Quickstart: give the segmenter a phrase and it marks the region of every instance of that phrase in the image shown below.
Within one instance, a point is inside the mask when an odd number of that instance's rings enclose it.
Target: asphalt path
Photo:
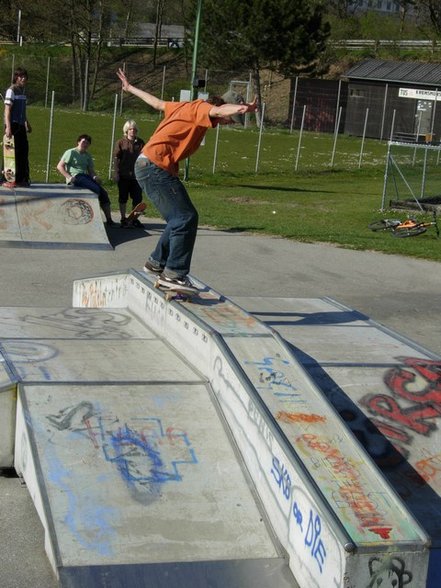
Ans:
[[[215,289],[230,297],[237,297],[330,298],[360,312],[431,351],[441,356],[440,318],[441,288],[441,263],[364,251],[352,251],[324,244],[307,244],[285,239],[259,236],[243,232],[232,232],[200,228],[192,265],[192,273]],[[114,251],[98,251],[14,248],[1,248],[1,273],[0,306],[61,307],[71,306],[73,279],[132,268],[140,269],[156,242],[164,226],[160,220],[143,218],[147,230],[109,228],[109,238],[115,247]],[[51,588],[57,586],[44,550],[43,531],[27,490],[16,478],[0,477],[0,535],[2,539],[0,554],[0,587],[5,588]]]

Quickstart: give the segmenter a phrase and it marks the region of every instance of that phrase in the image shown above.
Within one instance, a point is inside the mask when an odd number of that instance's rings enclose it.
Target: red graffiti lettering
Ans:
[[[410,443],[411,439],[410,435],[405,431],[400,430],[392,425],[378,420],[374,418],[370,420],[378,430],[383,434],[390,439],[404,443]]]
[[[326,422],[326,417],[320,415],[314,414],[297,413],[293,413],[282,411],[278,411],[276,418],[280,421],[286,423],[297,423],[301,422],[308,423],[319,423]]]
[[[386,373],[384,379],[385,383],[393,393],[416,403],[432,403],[441,405],[441,362],[411,358],[404,358],[405,365],[413,369],[414,371],[407,370],[402,368],[393,368]],[[420,391],[408,391],[408,385],[416,381],[417,375],[419,375],[428,383]]]
[[[343,454],[337,448],[333,447],[325,440],[314,434],[302,434],[297,439],[301,445],[302,441],[309,449],[317,451],[324,455],[324,460],[329,463],[335,475],[340,474],[342,484],[339,488],[339,493],[345,505],[351,508],[361,527],[378,534],[381,533],[391,532],[392,528],[386,527],[383,519],[375,504],[366,493],[359,478],[359,472]]]
[[[426,435],[436,427],[435,423],[431,423],[423,422],[427,419],[438,418],[441,414],[441,406],[438,408],[431,405],[420,407],[401,408],[395,400],[386,395],[377,395],[364,397],[362,402],[373,414],[380,415],[386,418],[401,424],[406,427],[411,429],[420,434]]]
[[[374,533],[379,535],[381,538],[386,540],[390,538],[390,533],[393,529],[389,527],[372,527],[374,528],[369,528],[368,530]]]

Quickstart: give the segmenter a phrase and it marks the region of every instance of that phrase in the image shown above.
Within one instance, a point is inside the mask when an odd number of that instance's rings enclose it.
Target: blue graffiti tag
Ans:
[[[287,469],[276,457],[273,457],[272,462],[271,474],[272,474],[275,480],[285,499],[289,500],[291,493],[291,478]]]
[[[289,366],[291,362],[276,355],[275,357],[265,357],[257,361],[244,361],[245,365],[251,365],[256,366],[259,371],[258,378],[258,383],[256,382],[256,387],[259,391],[268,390],[272,392],[276,396],[281,398],[291,398],[299,396],[299,394],[293,391],[297,389],[288,378],[284,370],[285,366]]]
[[[292,513],[296,524],[299,528],[304,539],[304,544],[308,549],[309,553],[313,557],[317,564],[321,575],[323,572],[323,568],[327,554],[325,546],[320,536],[322,531],[322,525],[320,517],[318,514],[313,512],[312,508],[309,509],[309,517],[305,533],[303,525],[304,517],[300,507],[297,501],[293,499]]]
[[[159,485],[169,482],[177,482],[182,480],[182,476],[178,469],[180,464],[197,464],[197,458],[186,434],[181,432],[177,433],[164,432],[160,420],[155,418],[148,418],[144,419],[137,419],[137,423],[144,425],[144,429],[138,430],[125,424],[115,430],[105,431],[101,420],[100,424],[103,441],[103,449],[106,460],[115,464],[121,476],[130,487],[138,491],[142,489],[153,494],[157,494]]]

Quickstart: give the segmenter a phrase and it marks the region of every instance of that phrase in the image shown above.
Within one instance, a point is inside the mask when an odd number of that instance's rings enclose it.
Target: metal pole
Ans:
[[[123,98],[124,92],[121,88],[120,99],[120,116],[122,116],[123,102]],[[126,62],[124,62],[123,65],[122,69],[125,74],[126,72]]]
[[[249,74],[249,79],[246,86],[246,100],[248,104],[251,100],[252,77],[251,71]],[[246,113],[244,119],[244,128],[248,128],[250,123],[250,113]]]
[[[382,198],[381,211],[384,211],[384,209],[386,194],[387,187],[388,173],[390,162],[391,154],[390,156],[391,146],[391,142],[388,142],[388,148],[387,152],[386,165],[384,179],[383,191]]]
[[[393,140],[393,136],[395,121],[396,111],[394,108],[393,113],[393,115],[392,120],[390,133],[389,140],[391,141]]]
[[[262,105],[261,122],[260,127],[258,144],[256,160],[255,173],[259,172],[258,171],[259,160],[260,156],[260,152],[261,142],[264,125],[265,106],[266,106],[265,102],[264,101]]]
[[[364,124],[360,153],[359,160],[359,170],[361,167],[363,154],[365,137],[366,133],[368,118],[369,112],[369,108],[366,108],[366,112]]]
[[[295,167],[295,171],[297,171],[298,167],[299,159],[300,155],[301,143],[304,123],[306,111],[306,104],[305,106],[304,104],[302,117],[300,130],[299,137],[297,153]]]
[[[108,179],[110,180],[112,175],[113,152],[115,138],[116,116],[117,110],[118,96],[116,93],[115,95],[114,111],[113,122],[112,133],[110,150],[109,165]]]
[[[428,149],[426,148],[425,150],[422,177],[422,181],[420,199],[424,198],[426,182],[427,161],[428,155]],[[438,88],[436,88],[434,105],[432,115],[431,127],[430,132],[430,141],[433,141],[433,134],[435,119],[437,102],[438,98]]]
[[[334,140],[332,153],[331,162],[331,167],[333,167],[334,163],[335,154],[339,128],[340,124],[341,115],[342,111],[342,107],[340,107],[337,120],[337,123],[334,134]]]
[[[427,146],[424,150],[424,158],[422,174],[422,178],[421,189],[420,198],[422,199],[424,198],[426,182],[427,161],[428,157],[428,149]],[[418,201],[416,202],[419,204],[420,208],[422,208]]]
[[[337,124],[339,108],[340,97],[341,89],[341,80],[339,80],[338,90],[336,108],[335,121],[335,125]],[[338,123],[339,125],[339,122]],[[335,132],[335,129],[334,130]]]
[[[383,134],[385,119],[386,106],[388,90],[388,84],[386,84],[385,89],[385,93],[383,106],[383,110],[380,135],[380,140],[384,139],[383,138]]]
[[[201,18],[202,4],[202,0],[198,0],[197,14],[196,18],[195,29],[195,33],[193,53],[192,66],[192,74],[190,94],[191,100],[195,100],[197,89],[195,86],[195,82],[197,66],[197,59],[199,36],[200,22]],[[189,174],[189,168],[190,160],[191,159],[187,158],[185,164],[184,180],[188,180]]]
[[[88,108],[88,96],[89,88],[88,90],[89,74],[89,60],[87,59],[85,63],[84,84],[83,108],[84,113]]]
[[[165,88],[166,70],[166,65],[164,65],[163,68],[162,80],[161,91],[161,100],[165,99],[164,98]]]
[[[418,143],[420,132],[421,122],[422,116],[422,112],[420,112],[418,121],[417,130],[417,141]],[[413,160],[412,164],[414,167],[416,159],[416,155],[417,147],[414,148]]]
[[[438,88],[436,88],[434,105],[432,115],[431,127],[430,131],[431,137],[431,141],[433,141],[433,134],[435,122],[436,112],[438,97]]]
[[[295,111],[296,100],[298,81],[299,77],[296,77],[295,87],[294,91],[293,102],[291,118],[290,131],[291,134],[293,130]]]
[[[45,108],[47,107],[48,95],[49,82],[50,68],[50,62],[51,58],[50,56],[48,57],[47,72],[46,84],[45,103]]]
[[[215,144],[213,162],[212,172],[214,175],[217,159],[218,147],[219,137],[221,125],[217,125],[216,129],[216,133]]]
[[[21,34],[20,30],[21,26],[21,18],[22,12],[20,8],[18,11],[18,18],[17,31],[17,35],[16,42],[18,43],[20,42]]]
[[[46,182],[47,184],[49,179],[50,165],[50,159],[52,139],[53,120],[54,108],[54,97],[55,93],[56,92],[52,91],[51,105],[50,118],[49,128],[48,147],[47,155],[46,176]]]

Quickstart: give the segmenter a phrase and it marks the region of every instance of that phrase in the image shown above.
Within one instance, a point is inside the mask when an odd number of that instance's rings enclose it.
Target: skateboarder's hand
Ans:
[[[120,80],[122,84],[122,89],[125,91],[127,91],[130,85],[125,73],[120,67],[117,72],[117,75]]]
[[[253,101],[251,103],[247,103],[248,110],[246,111],[250,112],[254,112],[258,109],[257,96],[255,96]]]

